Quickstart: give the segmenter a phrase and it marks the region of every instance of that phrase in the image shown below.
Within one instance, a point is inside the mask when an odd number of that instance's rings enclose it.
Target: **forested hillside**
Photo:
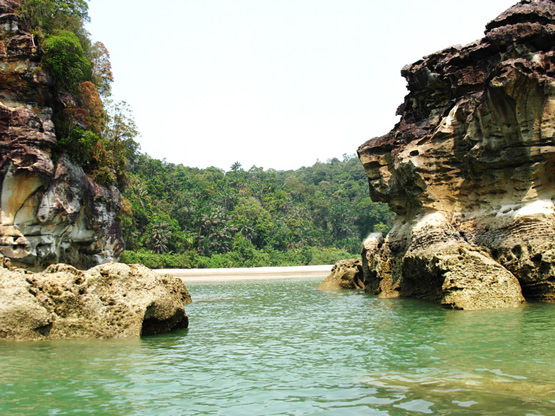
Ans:
[[[138,133],[130,109],[125,102],[115,103],[111,101],[112,76],[109,53],[101,42],[93,43],[85,27],[88,18],[88,0],[22,0],[17,11],[19,17],[31,30],[38,45],[41,67],[50,74],[56,104],[53,109],[57,142],[51,151],[54,162],[65,154],[81,167],[90,179],[107,187],[117,186],[123,194],[123,209],[119,216],[127,249],[120,259],[125,262],[140,262],[150,267],[217,267],[322,264],[358,254],[361,241],[372,231],[387,231],[392,216],[387,207],[369,201],[366,174],[357,158],[348,156],[292,171],[265,170],[254,166],[246,170],[237,162],[227,172],[217,168],[199,169],[170,164],[139,153],[139,146],[135,139]]]
[[[358,255],[361,242],[371,231],[387,231],[392,215],[386,206],[372,202],[369,197],[365,173],[358,159],[345,155],[342,161],[336,159],[291,171],[266,170],[255,167],[245,170],[237,162],[226,172],[216,168],[198,169],[171,164],[142,155],[137,155],[130,165],[129,185],[124,194],[128,215],[121,217],[127,249],[122,258],[125,262],[143,262],[150,267],[226,267],[315,264],[331,263],[341,258]]]

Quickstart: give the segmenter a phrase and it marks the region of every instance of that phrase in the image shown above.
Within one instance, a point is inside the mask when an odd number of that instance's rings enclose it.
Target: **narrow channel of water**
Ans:
[[[71,341],[15,344],[0,342],[0,415],[227,415],[405,415],[410,414],[465,415],[554,415],[555,408],[555,305],[530,304],[518,309],[474,312],[449,311],[428,303],[403,299],[382,300],[356,292],[323,292],[315,289],[320,280],[297,280],[187,284],[195,302],[187,307],[191,328],[173,334],[129,341]]]

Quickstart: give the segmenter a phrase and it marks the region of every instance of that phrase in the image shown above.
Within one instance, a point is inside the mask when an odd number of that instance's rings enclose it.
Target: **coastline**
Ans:
[[[161,274],[168,274],[174,277],[179,277],[184,283],[197,282],[221,282],[236,281],[259,280],[294,279],[314,279],[319,278],[324,279],[331,271],[333,265],[317,265],[313,266],[297,266],[275,267],[232,268],[198,269],[156,269],[155,272]]]

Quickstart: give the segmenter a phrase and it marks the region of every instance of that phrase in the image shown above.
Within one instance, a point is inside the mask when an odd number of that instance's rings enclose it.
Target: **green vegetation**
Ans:
[[[122,217],[124,236],[128,249],[121,258],[126,262],[140,262],[152,268],[173,267],[238,267],[316,264],[328,264],[343,258],[358,256],[361,242],[371,231],[388,231],[393,215],[385,205],[372,202],[368,196],[367,181],[363,168],[357,158],[347,156],[341,161],[337,159],[292,171],[265,170],[255,167],[245,170],[236,162],[227,173],[217,168],[198,169],[167,163],[141,154],[131,165],[128,189],[123,193],[128,214]]]
[[[78,37],[80,43],[87,51],[90,47],[90,42],[88,34],[84,27],[84,23],[89,21],[87,0],[23,0],[19,10],[19,14],[27,23],[40,42],[45,36],[54,34],[58,30],[70,31]]]
[[[43,43],[44,55],[42,61],[43,67],[49,71],[58,81],[59,86],[75,93],[79,93],[79,85],[83,82],[90,80],[92,76],[92,65],[85,56],[84,51],[76,35],[69,31],[60,30],[51,35],[47,36]]]
[[[23,0],[17,14],[34,34],[42,54],[41,67],[55,79],[55,93],[57,100],[53,117],[56,128],[57,144],[54,149],[54,158],[66,153],[77,163],[97,182],[107,185],[118,185],[122,190],[126,185],[126,167],[128,154],[135,152],[138,146],[134,139],[137,133],[134,123],[130,122],[129,111],[123,104],[113,105],[109,104],[110,85],[113,80],[108,52],[103,44],[98,42],[93,45],[84,25],[89,20],[87,0]]]
[[[58,103],[54,110],[57,139],[54,158],[66,152],[93,180],[106,185],[117,185],[123,192],[123,208],[120,217],[128,250],[123,253],[122,262],[140,262],[150,267],[224,267],[313,264],[331,263],[343,258],[358,255],[360,242],[371,231],[387,231],[392,215],[385,206],[370,202],[364,170],[356,158],[345,156],[343,162],[337,159],[292,171],[265,170],[255,167],[245,170],[236,162],[227,173],[217,168],[199,169],[170,164],[139,153],[135,138],[138,133],[129,108],[125,103],[113,103],[109,100],[112,77],[109,53],[101,42],[93,43],[83,25],[89,20],[87,0],[24,0],[18,13],[34,34],[42,55],[41,65],[55,80],[55,93]]]

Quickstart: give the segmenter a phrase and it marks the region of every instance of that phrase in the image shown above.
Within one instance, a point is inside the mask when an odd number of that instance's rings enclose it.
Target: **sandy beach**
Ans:
[[[162,274],[167,274],[180,278],[185,282],[220,282],[246,280],[296,279],[306,279],[319,278],[324,279],[330,272],[333,265],[318,265],[314,266],[273,267],[245,268],[207,269],[157,269],[156,272]]]

